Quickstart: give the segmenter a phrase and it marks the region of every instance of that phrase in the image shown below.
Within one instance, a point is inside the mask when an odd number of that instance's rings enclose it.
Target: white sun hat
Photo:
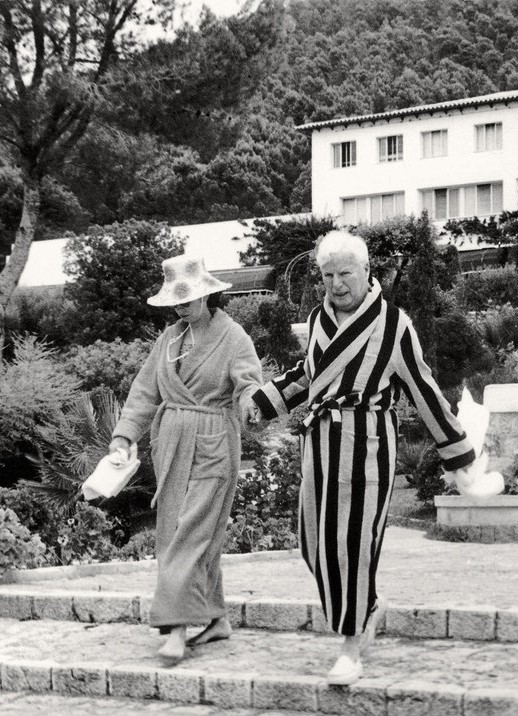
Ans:
[[[189,302],[210,294],[217,293],[231,288],[232,284],[223,282],[211,275],[206,269],[202,258],[180,255],[163,261],[162,266],[164,277],[163,286],[157,294],[147,299],[147,303],[154,306],[172,306]]]

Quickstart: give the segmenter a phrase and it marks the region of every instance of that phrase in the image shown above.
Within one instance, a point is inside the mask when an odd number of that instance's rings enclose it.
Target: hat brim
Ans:
[[[212,287],[200,287],[199,291],[194,291],[189,294],[188,297],[182,298],[173,297],[164,285],[159,293],[147,299],[147,304],[158,307],[172,307],[186,303],[189,303],[202,297],[227,290],[231,288],[233,284],[222,282],[218,280],[219,285]]]

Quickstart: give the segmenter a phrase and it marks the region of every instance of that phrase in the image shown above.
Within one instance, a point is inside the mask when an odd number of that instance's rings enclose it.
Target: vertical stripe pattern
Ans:
[[[327,299],[311,313],[308,322],[310,332],[307,358],[293,369],[260,389],[253,397],[267,418],[278,416],[304,401],[308,402],[314,418],[302,440],[302,476],[299,529],[301,552],[315,578],[326,617],[333,630],[344,635],[361,635],[376,601],[376,575],[394,480],[398,430],[394,406],[402,387],[416,407],[433,437],[446,470],[469,465],[476,455],[423,360],[421,348],[411,321],[400,309],[389,305],[382,299],[379,284],[374,280],[373,288],[355,314],[339,326]],[[342,421],[333,420],[329,411],[319,410],[319,406],[341,398],[343,402],[338,414]]]

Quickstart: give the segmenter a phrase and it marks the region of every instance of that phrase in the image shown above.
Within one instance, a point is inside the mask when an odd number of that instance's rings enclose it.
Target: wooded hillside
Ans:
[[[254,13],[219,19],[205,11],[199,29],[183,27],[172,42],[162,41],[126,63],[120,62],[101,115],[91,126],[67,162],[44,181],[42,202],[43,220],[36,238],[52,238],[67,229],[78,231],[93,223],[104,224],[130,217],[163,220],[176,224],[262,216],[310,210],[310,141],[294,127],[308,121],[414,105],[518,88],[518,0],[337,0],[264,0]],[[5,245],[12,241],[21,206],[21,183],[4,146],[0,145],[0,241]]]

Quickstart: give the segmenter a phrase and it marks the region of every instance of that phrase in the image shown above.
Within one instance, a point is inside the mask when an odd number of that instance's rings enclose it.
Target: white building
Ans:
[[[307,124],[299,128],[312,133],[312,211],[319,216],[333,216],[343,225],[375,222],[400,214],[418,214],[426,208],[431,218],[442,223],[447,219],[474,216],[481,218],[497,214],[504,210],[518,210],[518,90],[367,115],[347,117]]]

